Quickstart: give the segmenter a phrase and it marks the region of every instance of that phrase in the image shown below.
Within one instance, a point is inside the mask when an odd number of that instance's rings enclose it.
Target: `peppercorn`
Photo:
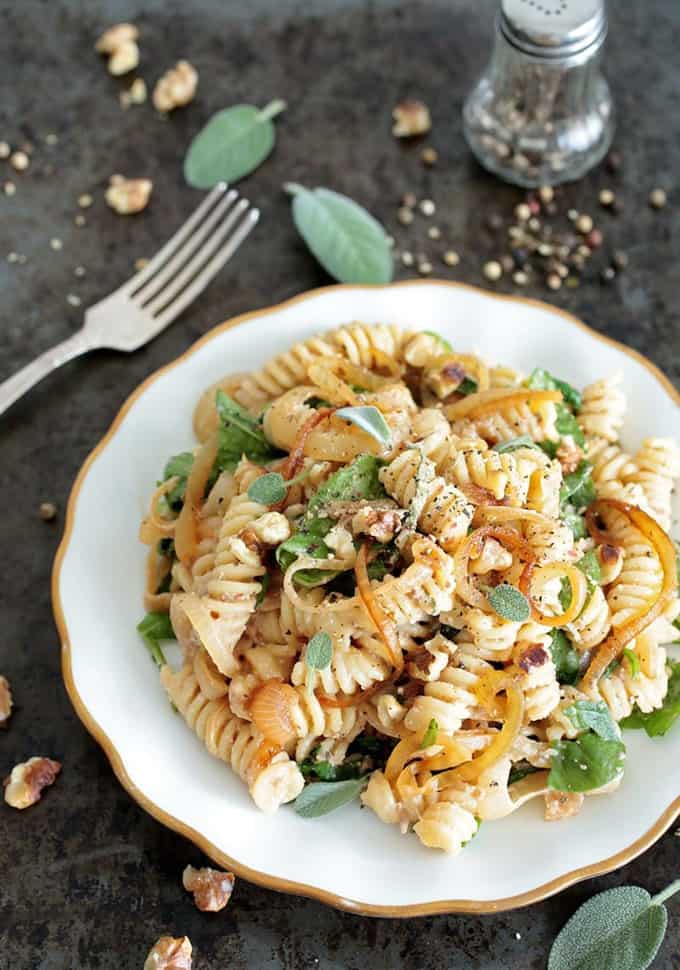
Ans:
[[[399,209],[397,215],[398,220],[404,225],[408,225],[413,222],[414,216],[412,209],[404,206]]]
[[[600,275],[601,281],[604,283],[610,283],[615,279],[616,273],[615,269],[610,266],[602,269]]]
[[[608,155],[605,161],[605,168],[611,173],[616,173],[621,170],[623,162],[621,153],[613,149]]]
[[[500,279],[503,273],[503,269],[501,263],[496,260],[491,260],[484,263],[483,270],[484,276],[491,281],[496,281]]]
[[[620,250],[616,250],[612,255],[612,263],[614,267],[621,270],[626,268],[629,263],[629,259],[628,255],[624,252]]]
[[[550,185],[545,185],[540,187],[538,191],[539,197],[543,203],[552,203],[554,196],[554,190]]]
[[[649,198],[649,202],[652,207],[656,209],[661,209],[666,205],[667,199],[666,192],[660,188],[655,188],[650,193]]]
[[[615,199],[615,195],[613,191],[605,188],[600,191],[598,197],[599,202],[602,206],[607,207],[611,206]]]
[[[417,205],[417,200],[416,195],[412,192],[406,192],[402,198],[402,205],[407,208],[413,208]]]
[[[593,228],[593,219],[588,215],[583,212],[575,221],[576,229],[581,233],[585,235],[589,233]]]
[[[446,265],[451,267],[456,266],[460,262],[460,258],[457,252],[453,250],[447,250],[443,255],[443,260]]]
[[[598,248],[602,245],[603,239],[603,234],[599,229],[593,228],[586,236],[586,244],[592,249]]]
[[[554,273],[550,273],[546,278],[546,282],[548,287],[552,290],[557,290],[561,288],[562,284],[562,280],[558,274]]]
[[[42,502],[39,507],[39,512],[40,518],[44,521],[51,521],[55,519],[57,514],[57,509],[54,503],[50,502]]]
[[[436,208],[435,203],[429,199],[425,199],[420,202],[419,207],[422,214],[428,217],[434,215]]]
[[[425,165],[430,166],[435,165],[438,160],[438,155],[437,151],[433,148],[428,146],[423,149],[421,153],[421,160]]]

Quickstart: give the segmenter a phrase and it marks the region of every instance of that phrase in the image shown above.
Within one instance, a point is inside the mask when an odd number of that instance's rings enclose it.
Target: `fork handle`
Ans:
[[[0,384],[0,415],[4,413],[10,406],[47,375],[72,359],[93,349],[93,345],[81,330],[43,353],[33,361],[21,369],[15,374]]]

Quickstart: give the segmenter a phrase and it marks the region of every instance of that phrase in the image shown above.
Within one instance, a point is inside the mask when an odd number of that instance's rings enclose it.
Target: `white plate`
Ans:
[[[680,729],[653,741],[639,732],[627,732],[628,758],[624,784],[614,796],[588,799],[581,815],[554,825],[542,822],[540,805],[532,803],[508,819],[484,825],[472,843],[456,859],[427,849],[353,804],[320,820],[302,820],[287,806],[270,818],[258,813],[241,783],[223,763],[211,757],[171,709],[134,627],[142,614],[145,550],[137,540],[138,525],[166,457],[192,446],[191,415],[201,390],[228,372],[250,369],[300,339],[355,319],[438,331],[462,351],[476,351],[492,362],[505,362],[527,372],[538,364],[579,386],[616,371],[623,371],[629,406],[624,442],[634,449],[643,436],[677,434],[679,396],[654,366],[636,353],[594,333],[569,315],[539,302],[494,296],[471,287],[426,281],[385,287],[331,287],[234,320],[214,329],[178,360],[150,377],[127,401],[107,435],[84,464],[70,497],[66,528],[53,573],[54,609],[63,644],[63,671],[67,688],[80,719],[104,748],[122,784],[141,805],[160,821],[190,838],[218,862],[249,879],[272,888],[314,896],[336,906],[375,915],[414,915],[440,912],[501,910],[538,900],[578,880],[609,870],[632,859],[661,835],[679,812]]]

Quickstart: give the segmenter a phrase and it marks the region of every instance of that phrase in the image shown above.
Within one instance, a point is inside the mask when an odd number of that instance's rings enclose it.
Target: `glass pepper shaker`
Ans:
[[[464,134],[479,163],[506,181],[528,187],[551,185],[577,179],[602,159],[611,144],[614,122],[610,90],[598,66],[608,26],[604,0],[502,0],[496,27],[495,45],[489,66],[463,105]]]

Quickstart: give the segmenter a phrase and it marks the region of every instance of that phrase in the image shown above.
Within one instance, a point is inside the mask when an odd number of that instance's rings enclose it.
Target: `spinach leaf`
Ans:
[[[552,376],[548,371],[541,368],[535,368],[526,383],[527,387],[534,389],[547,390],[559,390],[562,394],[565,403],[571,406],[574,410],[578,411],[582,405],[582,394],[575,388],[566,382]]]
[[[584,792],[599,788],[611,782],[622,772],[625,758],[625,745],[620,740],[608,740],[589,730],[574,741],[566,740],[554,741],[551,745],[553,752],[548,780],[548,786],[557,790],[571,792]]]
[[[529,775],[537,772],[540,770],[526,761],[521,761],[512,765],[508,780],[508,785],[514,784]]]
[[[219,447],[215,466],[220,471],[226,470],[231,471],[237,466],[243,455],[257,464],[264,464],[281,454],[265,437],[261,424],[220,389],[216,395],[216,406],[220,420],[219,437]]]
[[[587,538],[588,532],[584,516],[578,512],[570,502],[566,502],[561,507],[560,512],[560,516],[563,522],[570,527],[575,539]]]
[[[187,480],[190,474],[194,459],[193,452],[184,452],[171,457],[166,464],[163,474],[163,481],[176,476],[179,480],[176,484],[165,496],[168,506],[174,511],[181,510],[185,495]]]
[[[606,704],[602,701],[576,701],[574,704],[565,709],[565,713],[580,732],[590,730],[605,740],[619,741],[619,734]]]
[[[644,729],[649,737],[664,736],[680,716],[680,661],[669,661],[671,672],[667,694],[661,707],[648,713],[643,713],[636,707],[629,717],[620,722],[620,726],[625,729]]]
[[[578,653],[564,631],[553,627],[551,631],[551,644],[550,649],[553,662],[555,664],[557,680],[562,684],[574,685],[577,681],[579,676],[579,657]]]
[[[166,660],[160,645],[160,641],[176,639],[168,614],[159,612],[148,612],[137,626],[137,630],[140,634],[153,660],[159,667],[165,664]]]
[[[588,592],[589,596],[599,584],[601,579],[601,568],[599,560],[594,550],[588,550],[576,564],[577,568],[585,575],[587,582]],[[571,586],[567,578],[563,577],[559,598],[561,604],[565,610],[570,606],[572,596]]]
[[[560,491],[560,503],[570,502],[575,508],[580,509],[589,506],[596,498],[596,491],[591,475],[592,467],[587,461],[581,461],[576,471],[565,476]]]
[[[456,388],[456,393],[467,396],[478,392],[478,383],[473,379],[466,376]]]
[[[582,448],[586,445],[585,436],[574,415],[563,402],[556,402],[556,417],[555,428],[561,436],[571,436],[576,444]]]
[[[310,499],[307,511],[297,524],[297,531],[276,549],[276,560],[284,573],[297,558],[308,556],[323,559],[330,555],[330,550],[323,540],[334,524],[333,520],[322,514],[325,507],[335,501],[355,501],[361,499],[376,499],[385,497],[386,493],[377,474],[384,463],[368,453],[358,457],[349,465],[338,470],[324,483]],[[295,582],[306,587],[312,587],[326,583],[339,573],[333,571],[316,568],[301,570],[295,574]]]
[[[378,499],[386,497],[386,492],[379,478],[379,470],[385,463],[373,455],[365,454],[359,456],[349,465],[338,470],[319,488],[309,501],[306,517],[311,518],[317,516],[323,507],[335,501],[350,501]]]
[[[353,760],[347,759],[340,765],[335,765],[326,760],[316,760],[314,751],[312,754],[299,765],[301,772],[306,781],[316,781],[333,782],[359,778],[366,772],[362,770],[362,759],[356,756]]]

